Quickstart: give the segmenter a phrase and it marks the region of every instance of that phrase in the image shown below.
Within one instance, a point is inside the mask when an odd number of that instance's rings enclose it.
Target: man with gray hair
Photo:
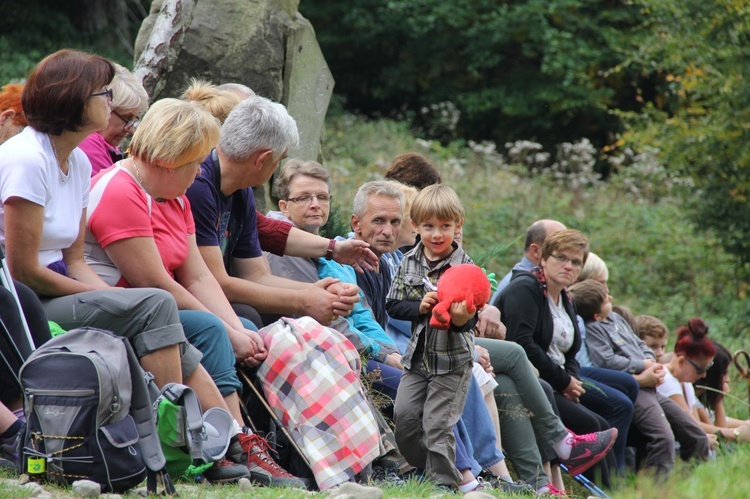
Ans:
[[[369,303],[376,321],[385,329],[388,318],[385,309],[385,299],[392,281],[392,277],[388,263],[382,256],[394,252],[403,221],[404,196],[401,190],[390,181],[371,181],[362,185],[356,194],[353,203],[353,213],[351,217],[351,225],[355,239],[369,243],[371,249],[379,259],[379,265],[373,270],[367,270],[357,274],[357,282]]]
[[[358,289],[352,285],[344,285],[330,278],[309,284],[273,276],[258,243],[255,202],[252,187],[263,185],[276,170],[289,149],[298,145],[299,137],[295,121],[282,105],[258,96],[252,96],[239,104],[232,110],[222,127],[219,143],[201,165],[201,173],[187,192],[196,224],[195,233],[199,250],[210,271],[214,274],[238,314],[259,323],[256,310],[262,313],[312,317],[322,324],[329,325],[338,315],[348,315],[354,303],[359,302]]]

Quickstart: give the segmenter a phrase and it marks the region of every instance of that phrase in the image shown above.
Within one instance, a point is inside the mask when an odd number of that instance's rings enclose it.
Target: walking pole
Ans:
[[[2,286],[6,288],[12,295],[16,304],[20,317],[31,351],[35,351],[35,344],[33,339],[17,294],[15,286],[6,262],[6,257],[3,249],[0,245],[0,281],[2,282]]]
[[[575,480],[585,488],[595,495],[600,498],[610,498],[606,493],[587,478],[584,475],[580,474],[572,478]],[[559,464],[560,468],[567,473],[569,473],[568,469],[564,464]]]
[[[301,457],[307,466],[312,470],[312,466],[306,455],[295,441],[282,422],[275,414],[272,409],[268,404],[263,395],[258,391],[250,377],[242,369],[237,369],[237,372],[240,378],[243,379],[258,398],[275,423],[281,430],[287,438],[292,446]]]

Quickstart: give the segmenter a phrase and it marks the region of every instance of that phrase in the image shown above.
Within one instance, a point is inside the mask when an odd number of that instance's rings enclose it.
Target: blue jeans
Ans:
[[[384,363],[370,359],[367,361],[366,370],[367,372],[371,372],[379,368],[381,373],[380,378],[372,383],[373,388],[378,391],[389,397],[395,401],[396,396],[401,376],[403,371],[390,366]]]
[[[595,367],[580,367],[581,380],[594,384],[594,387],[583,385],[586,392],[580,399],[581,404],[601,416],[613,427],[618,428],[618,436],[613,447],[613,451],[618,469],[623,474],[625,470],[625,450],[628,432],[631,424],[634,408],[634,402],[639,392],[639,386],[632,375],[621,371]]]
[[[456,439],[456,455],[455,464],[457,469],[461,472],[467,469],[471,469],[473,470],[476,465],[476,461],[469,457],[467,450],[464,444],[464,440],[461,434],[458,430],[458,425],[453,427],[453,432]]]
[[[469,386],[465,406],[458,424],[457,428],[466,448],[468,455],[473,458],[474,463],[471,469],[475,476],[483,469],[488,468],[504,459],[504,455],[498,448],[497,439],[492,420],[476,379],[472,376]]]
[[[179,315],[185,335],[189,343],[194,346],[203,353],[201,363],[209,374],[218,388],[223,397],[239,391],[241,387],[235,368],[236,362],[230,340],[222,321],[216,316],[208,312],[191,310],[180,310]],[[258,330],[251,321],[240,319],[247,329]]]

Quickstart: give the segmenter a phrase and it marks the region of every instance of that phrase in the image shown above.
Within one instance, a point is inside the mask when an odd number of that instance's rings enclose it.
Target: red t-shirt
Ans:
[[[88,240],[90,235],[103,248],[119,240],[135,237],[150,237],[154,240],[166,270],[174,279],[174,271],[185,263],[188,253],[188,236],[195,233],[195,226],[189,202],[185,196],[163,202],[157,202],[147,195],[131,174],[118,166],[101,172],[92,178],[92,185],[88,210],[87,258],[102,258],[103,252],[89,251],[89,245],[94,242]],[[116,285],[130,287],[126,280],[120,275]],[[112,278],[104,277],[106,282],[111,282]],[[101,274],[96,265],[91,265]]]

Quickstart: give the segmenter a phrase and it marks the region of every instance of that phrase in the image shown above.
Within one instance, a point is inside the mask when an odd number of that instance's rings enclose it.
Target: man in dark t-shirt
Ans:
[[[187,193],[196,223],[196,240],[202,257],[232,303],[248,305],[261,313],[301,316],[307,315],[326,325],[339,315],[348,315],[352,307],[359,300],[357,288],[329,278],[310,284],[277,277],[271,274],[258,242],[256,211],[252,187],[264,184],[277,168],[289,149],[298,143],[299,138],[295,122],[283,106],[262,97],[257,96],[246,99],[236,106],[223,124],[219,143],[202,164],[202,171]]]

